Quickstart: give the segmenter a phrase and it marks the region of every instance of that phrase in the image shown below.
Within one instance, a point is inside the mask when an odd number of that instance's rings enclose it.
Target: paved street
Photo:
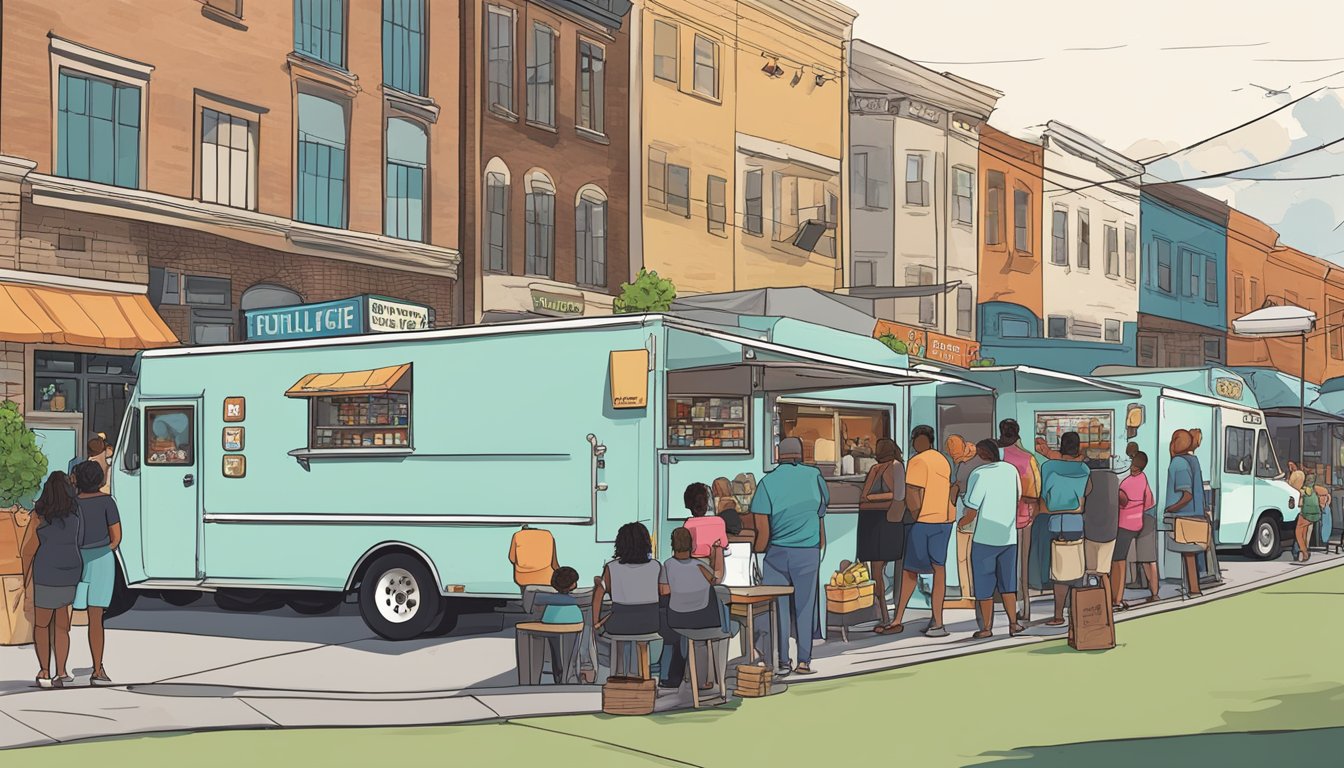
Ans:
[[[208,598],[184,609],[146,598],[131,612],[110,623],[107,664],[118,685],[107,689],[84,688],[88,663],[83,630],[76,627],[71,665],[79,687],[57,692],[34,690],[32,647],[0,647],[0,714],[0,746],[25,746],[117,734],[169,730],[246,727],[429,724],[489,720],[529,715],[593,712],[601,707],[597,687],[517,687],[512,633],[498,614],[466,615],[452,637],[395,643],[372,637],[351,605],[323,617],[303,617],[284,609],[257,615],[219,611]],[[991,642],[969,640],[974,621],[969,611],[953,611],[947,618],[952,637],[933,641],[911,630],[898,639],[856,632],[846,644],[835,635],[818,649],[815,681],[911,665],[995,648],[1034,644],[1062,635],[1062,631],[1034,626],[1026,635],[1010,640],[1002,630]],[[1342,564],[1344,559],[1319,555],[1306,567],[1292,565],[1286,558],[1267,564],[1226,558],[1224,595]],[[1117,616],[1121,621],[1189,606],[1177,598]],[[688,706],[688,694],[660,697],[660,711]],[[922,616],[915,611],[909,623],[921,628]],[[1202,602],[1216,601],[1220,593],[1212,591]],[[1049,608],[1047,600],[1038,609],[1038,617]]]

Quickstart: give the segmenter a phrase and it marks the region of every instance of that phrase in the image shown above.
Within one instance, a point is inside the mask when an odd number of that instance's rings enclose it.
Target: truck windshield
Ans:
[[[1256,475],[1260,478],[1274,479],[1281,475],[1280,467],[1266,430],[1259,430],[1256,458]]]

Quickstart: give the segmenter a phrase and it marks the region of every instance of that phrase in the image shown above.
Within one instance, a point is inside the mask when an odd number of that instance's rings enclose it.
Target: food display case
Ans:
[[[401,392],[390,392],[385,394],[328,397],[316,398],[313,405],[314,411],[312,448],[410,448],[410,394]]]
[[[1114,452],[1113,433],[1114,415],[1112,411],[1054,411],[1050,412],[1036,412],[1035,417],[1035,434],[1037,439],[1043,439],[1051,450],[1058,450],[1061,436],[1068,432],[1075,432],[1079,435],[1082,453],[1087,463],[1094,468],[1111,468]]]
[[[748,449],[749,420],[748,399],[744,397],[718,396],[691,396],[668,397],[667,422],[668,426],[667,447],[681,449],[720,449],[743,450]]]

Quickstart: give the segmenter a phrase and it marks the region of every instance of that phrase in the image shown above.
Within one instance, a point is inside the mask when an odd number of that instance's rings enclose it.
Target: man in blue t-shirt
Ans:
[[[992,637],[994,594],[1000,593],[1008,621],[1010,635],[1016,635],[1024,629],[1017,621],[1017,535],[1016,526],[1017,506],[1021,496],[1021,485],[1018,471],[1013,465],[1003,461],[998,444],[992,440],[981,440],[976,445],[977,457],[984,463],[970,473],[964,496],[965,512],[957,527],[964,532],[974,526],[970,554],[973,588],[980,628],[972,637],[982,639]]]
[[[1191,431],[1179,429],[1173,432],[1170,444],[1171,461],[1168,468],[1165,511],[1167,516],[1206,519],[1204,485],[1201,466],[1194,452],[1198,444]],[[1202,595],[1199,578],[1199,564],[1197,558],[1201,553],[1194,550],[1182,552],[1188,597],[1197,597]]]
[[[1083,538],[1083,507],[1087,496],[1091,491],[1091,472],[1084,460],[1078,432],[1065,432],[1060,439],[1059,448],[1060,458],[1046,461],[1041,467],[1042,489],[1041,493],[1042,513],[1047,515],[1048,531],[1052,540],[1075,541]],[[1080,580],[1052,581],[1054,596],[1054,616],[1046,622],[1046,626],[1062,626],[1065,622],[1063,613],[1069,588],[1081,584]],[[1045,568],[1049,572],[1049,562]]]
[[[779,465],[760,480],[751,503],[751,512],[757,516],[758,536],[767,539],[768,545],[762,566],[763,583],[767,585],[793,586],[793,597],[786,599],[798,648],[798,664],[796,669],[790,670],[789,633],[778,627],[778,674],[787,676],[792,670],[801,675],[814,674],[810,667],[813,640],[817,622],[818,576],[822,549],[825,545],[824,518],[829,497],[824,478],[816,467],[803,464],[803,448],[801,440],[792,437],[781,440],[777,447]]]

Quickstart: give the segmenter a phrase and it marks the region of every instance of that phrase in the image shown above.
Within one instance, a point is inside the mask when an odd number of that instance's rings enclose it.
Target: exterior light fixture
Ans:
[[[768,54],[762,54],[767,60],[766,64],[762,67],[762,71],[768,76],[772,78],[777,78],[783,75],[785,70],[779,65],[778,57]]]
[[[795,74],[790,82],[791,87],[795,87],[801,82],[802,76],[802,69],[800,68]]]
[[[814,80],[816,87],[821,87],[831,78],[825,77],[827,76],[820,74],[816,74]]]

